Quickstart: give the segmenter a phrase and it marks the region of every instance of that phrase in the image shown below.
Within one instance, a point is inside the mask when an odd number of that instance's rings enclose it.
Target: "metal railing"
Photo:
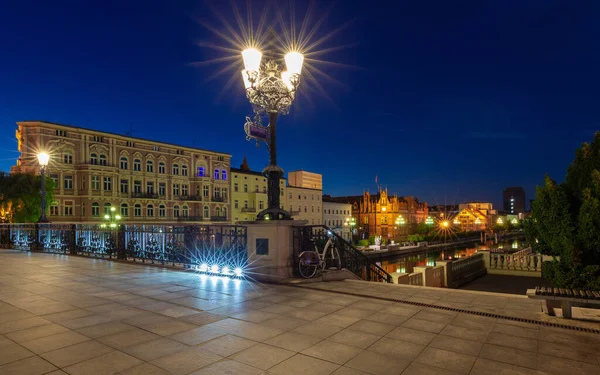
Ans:
[[[202,196],[198,195],[183,195],[179,197],[179,200],[186,201],[202,201]]]
[[[227,221],[227,217],[225,216],[211,216],[211,221]]]
[[[155,193],[132,192],[131,195],[132,198],[139,198],[154,199],[158,199],[159,197],[159,195]]]
[[[294,271],[298,273],[298,261],[301,251],[314,250],[313,241],[321,250],[329,238],[331,238],[341,258],[341,266],[364,280],[393,283],[392,276],[376,264],[370,260],[356,248],[326,226],[320,225],[312,225],[310,226],[297,226],[293,227],[293,250]]]
[[[226,201],[225,197],[221,196],[212,196],[211,200],[213,201],[211,202],[224,202]]]
[[[207,220],[208,222],[208,218],[204,218],[203,216],[177,216],[176,218],[178,222],[185,221],[200,221]]]
[[[241,207],[241,212],[256,212],[256,207],[243,207],[242,209]]]
[[[247,263],[247,230],[245,226],[222,225],[121,225],[116,229],[104,228],[99,225],[77,224],[0,224],[0,248],[86,256],[136,262],[156,262],[187,268],[205,263],[231,267],[244,267]]]

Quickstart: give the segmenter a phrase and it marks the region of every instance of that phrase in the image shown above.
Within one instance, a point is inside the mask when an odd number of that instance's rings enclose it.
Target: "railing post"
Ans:
[[[77,251],[76,230],[76,224],[72,224],[70,227],[68,234],[69,242],[68,240],[69,246],[69,254],[73,255],[77,255]]]
[[[452,261],[450,260],[443,260],[441,261],[436,261],[436,265],[443,267],[442,271],[442,286],[449,287],[449,282],[453,281],[452,280],[451,275]]]

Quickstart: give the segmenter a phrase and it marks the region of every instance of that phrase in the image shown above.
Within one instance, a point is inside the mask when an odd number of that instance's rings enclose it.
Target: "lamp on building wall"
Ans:
[[[50,157],[48,153],[44,152],[40,152],[37,156],[40,168],[41,180],[41,192],[40,190],[41,198],[41,213],[40,217],[38,221],[40,223],[48,223],[49,221],[46,216],[46,198],[45,179],[45,175],[46,169],[48,165]]]
[[[270,163],[262,172],[268,179],[268,207],[257,215],[257,220],[278,220],[282,219],[291,220],[291,214],[280,207],[280,188],[279,183],[284,171],[277,165],[276,152],[276,122],[278,114],[286,115],[295,98],[296,91],[299,85],[304,57],[301,53],[294,51],[288,52],[284,58],[287,70],[283,71],[274,60],[269,60],[265,63],[261,64],[263,53],[254,47],[241,51],[245,69],[241,72],[246,91],[246,95],[253,107],[255,113],[254,122],[247,117],[246,129],[247,137],[268,142],[270,157]],[[268,116],[269,122],[267,127],[261,126],[261,116]],[[253,134],[251,129],[255,129],[256,133]]]

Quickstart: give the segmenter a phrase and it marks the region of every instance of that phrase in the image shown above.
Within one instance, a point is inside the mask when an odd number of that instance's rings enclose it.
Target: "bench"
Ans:
[[[588,291],[572,289],[544,287],[537,287],[534,289],[528,289],[526,293],[528,298],[544,300],[546,312],[550,315],[554,315],[553,308],[562,308],[562,314],[564,318],[572,318],[571,310],[573,305],[589,305],[591,304],[600,305],[600,292],[594,291]]]

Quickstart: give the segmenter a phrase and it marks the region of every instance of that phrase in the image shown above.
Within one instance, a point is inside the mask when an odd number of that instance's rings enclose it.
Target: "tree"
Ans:
[[[565,183],[558,184],[547,175],[544,186],[537,187],[535,200],[532,205],[532,215],[523,224],[529,242],[535,251],[554,256],[552,263],[545,266],[545,274],[554,286],[561,287],[600,290],[600,132],[595,134],[592,144],[585,143],[576,152],[575,159],[568,168]]]
[[[24,223],[31,222],[37,222],[41,213],[41,177],[30,173],[20,173],[14,174],[0,173],[0,214],[0,220],[4,222]],[[52,179],[46,177],[45,186],[47,207],[54,200],[54,185]]]

